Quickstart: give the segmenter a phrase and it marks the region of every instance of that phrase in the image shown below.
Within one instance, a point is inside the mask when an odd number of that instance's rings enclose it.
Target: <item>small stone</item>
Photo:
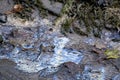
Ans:
[[[78,72],[82,72],[82,71],[84,67],[85,66],[81,66],[77,64],[76,64],[73,62],[66,62],[62,64],[63,66],[63,68],[67,68],[68,72],[71,72],[69,73],[74,74]]]
[[[0,43],[4,42],[3,41],[2,35],[0,35]]]
[[[53,28],[51,28],[48,30],[52,32],[53,30]]]
[[[112,37],[113,38],[112,41],[115,42],[119,42],[120,40],[120,32],[113,34]]]
[[[0,13],[0,23],[6,23],[7,21],[7,15],[3,14]]]

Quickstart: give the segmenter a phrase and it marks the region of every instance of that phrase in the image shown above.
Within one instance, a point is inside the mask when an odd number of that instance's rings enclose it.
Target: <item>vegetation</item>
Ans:
[[[112,58],[113,59],[119,58],[120,56],[119,50],[107,50],[106,49],[105,54],[109,60],[110,59]]]
[[[23,19],[31,20],[32,19],[31,15],[32,11],[33,10],[37,9],[39,11],[40,15],[44,16],[47,15],[47,12],[44,8],[43,10],[42,3],[39,1],[41,0],[14,0],[15,4],[21,4],[23,7],[24,8],[22,12],[16,13],[15,17],[16,16],[17,16]]]
[[[100,37],[99,38],[101,37],[101,33],[103,28],[108,28],[107,25],[111,25],[113,29],[114,28],[117,28],[119,31],[120,25],[120,15],[119,11],[120,12],[119,8],[120,4],[119,6],[119,1],[117,0],[112,2],[114,3],[112,5],[104,6],[100,5],[96,3],[96,0],[95,1],[93,0],[88,1],[86,0],[84,1],[80,0],[82,1],[74,0],[67,0],[65,3],[64,7],[62,11],[62,14],[61,17],[64,13],[65,14],[69,15],[67,16],[71,18],[71,17],[73,18],[74,16],[75,20],[79,20],[79,22],[80,26],[84,26],[82,24],[83,21],[84,23],[84,25],[86,29],[86,31],[84,32],[81,31],[81,27],[80,27],[76,29],[76,27],[74,27],[70,26],[72,27],[72,31],[77,32],[77,34],[81,35],[81,33],[83,34],[87,34],[87,35],[91,33],[96,37]],[[69,22],[70,24],[68,25],[72,24],[71,20],[70,22],[67,21],[69,20],[65,20],[63,24],[68,24]],[[67,30],[66,29],[66,27],[63,25],[63,27],[61,28],[65,28],[65,30],[65,31],[69,32],[67,31],[69,30]],[[71,27],[68,28],[67,26],[67,29],[68,29]],[[64,29],[61,29],[63,30],[64,30]]]
[[[60,2],[64,4],[64,6],[59,17],[57,18],[58,20],[55,20],[55,23],[62,24],[62,31],[60,32],[66,33],[70,33],[72,31],[80,35],[84,35],[89,36],[89,34],[93,34],[96,37],[101,37],[101,33],[104,28],[109,29],[112,27],[112,30],[113,28],[119,30],[120,30],[120,12],[119,8],[120,6],[120,2],[119,0],[109,1],[107,2],[109,3],[105,3],[97,4],[99,3],[95,0],[50,0],[52,1],[56,1]],[[37,9],[39,9],[38,10],[42,16],[43,17],[47,15],[48,13],[48,11],[44,9],[40,0],[14,0],[16,4],[22,4],[24,8],[24,10],[22,12],[16,13],[17,15],[18,16],[25,19],[32,19],[31,16],[32,10]],[[79,27],[72,25],[75,21],[79,21]],[[86,30],[84,31],[81,30],[82,27],[81,26],[85,26]],[[67,18],[65,19],[64,20],[63,17],[65,15],[67,15]],[[61,22],[60,23],[56,22],[57,21]],[[59,20],[63,20],[64,21],[59,21]],[[110,25],[111,27],[109,27]],[[83,24],[84,22],[84,25]]]

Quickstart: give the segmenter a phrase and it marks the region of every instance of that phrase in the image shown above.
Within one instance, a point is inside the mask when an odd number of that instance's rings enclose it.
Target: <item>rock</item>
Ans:
[[[10,37],[9,35],[10,39],[9,37],[10,40],[9,40],[11,44],[16,45],[17,45],[17,44],[22,46],[23,48],[27,49],[28,48],[32,48],[32,41],[34,38],[34,33],[31,31],[23,29],[24,30],[20,29],[22,30],[18,29],[20,30],[16,29],[13,29],[11,32]],[[30,45],[30,43],[31,43],[31,44]]]
[[[98,5],[103,6],[103,7],[106,6],[111,5],[113,1],[114,0],[98,0]]]
[[[56,73],[54,74],[53,78],[56,80],[80,80],[80,76],[83,69],[83,66],[78,65],[72,62],[66,62],[65,64],[64,62],[61,66],[60,70]]]
[[[38,75],[42,78],[50,79],[49,78],[51,79],[49,80],[81,80],[77,78],[80,78],[80,76],[82,72],[84,66],[82,65],[75,64],[74,62],[66,62],[62,64],[58,67],[52,67],[50,70],[46,69],[40,71],[39,74],[41,75]]]
[[[119,74],[115,76],[112,80],[120,80],[120,72]]]
[[[16,63],[13,62],[13,61],[6,59],[0,59],[0,80],[38,80],[38,76],[37,73],[31,74],[23,72],[15,68],[16,67]],[[41,78],[40,80],[42,80]]]
[[[7,16],[3,14],[0,13],[0,23],[6,23],[7,21]]]
[[[120,72],[120,58],[116,59],[115,58],[112,62],[113,64],[114,62],[114,64],[116,67],[116,69],[117,67]]]
[[[53,2],[53,3],[49,1],[51,0],[41,0],[42,3],[44,8],[53,13],[57,15],[59,15],[63,7],[63,4],[58,2]]]
[[[14,4],[13,0],[0,0],[0,13],[6,13],[6,12],[11,10],[13,8]]]
[[[0,59],[0,67],[3,66],[15,67],[16,65],[17,64],[12,61],[8,59]]]
[[[117,42],[119,42],[120,40],[120,32],[118,32],[112,35],[112,41]]]
[[[102,41],[97,40],[95,43],[95,47],[99,49],[103,49],[106,48],[106,44]]]
[[[105,27],[107,30],[112,31],[117,29],[111,24],[106,24]]]
[[[2,35],[0,35],[0,43],[4,42],[3,41]]]
[[[68,70],[71,74],[75,74],[75,73],[80,71],[81,73],[82,69],[80,65],[79,67],[79,65],[74,63],[75,62],[67,62],[62,64],[63,66],[63,68],[67,68]],[[82,65],[82,67],[83,67],[83,66]]]

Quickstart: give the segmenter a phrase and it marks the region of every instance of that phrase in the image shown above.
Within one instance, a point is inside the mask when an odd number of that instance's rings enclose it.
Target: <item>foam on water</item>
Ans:
[[[82,58],[83,57],[81,53],[77,51],[72,50],[74,51],[69,51],[69,53],[67,49],[64,49],[65,45],[69,42],[69,39],[65,37],[61,37],[61,38],[56,37],[54,40],[54,46],[55,44],[54,52],[55,52],[52,59],[50,60],[52,61],[50,61],[53,66],[57,66],[65,62],[70,62],[68,61],[74,62],[78,64]]]
[[[82,53],[79,52],[75,50],[72,50],[64,49],[65,45],[69,42],[69,39],[65,37],[55,37],[53,40],[53,45],[55,46],[53,55],[52,56],[46,55],[40,57],[43,57],[34,61],[33,62],[32,58],[28,58],[30,57],[23,53],[18,52],[20,51],[20,49],[16,47],[11,53],[11,54],[10,58],[17,63],[17,67],[21,70],[25,71],[26,72],[38,72],[38,71],[48,67],[56,67],[65,62],[70,62],[68,61],[75,62],[77,64],[80,62],[83,56]],[[30,55],[34,57],[33,58],[37,56],[34,55]],[[30,52],[29,54],[31,54]]]

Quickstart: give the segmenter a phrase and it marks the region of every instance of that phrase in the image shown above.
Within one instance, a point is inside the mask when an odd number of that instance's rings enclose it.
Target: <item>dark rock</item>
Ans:
[[[67,62],[63,64],[63,68],[67,68],[70,73],[74,74],[79,71],[81,72],[82,70],[80,66],[72,62]]]
[[[46,68],[44,69],[39,71],[39,77],[44,78],[48,78],[46,79],[50,78],[49,79],[53,77],[53,74],[57,72],[59,69],[59,67],[48,67],[50,68]],[[53,80],[53,79],[52,78],[52,80]]]
[[[106,24],[105,26],[105,30],[106,29],[110,31],[117,31],[118,29],[114,27],[114,26],[110,24]]]
[[[0,35],[0,43],[4,42],[3,41],[2,35]]]
[[[3,66],[10,66],[8,67],[12,66],[10,67],[15,67],[16,65],[17,64],[12,61],[7,59],[0,59],[0,67]]]
[[[90,4],[95,4],[96,5],[97,4],[99,6],[104,7],[108,6],[112,4],[113,0],[82,0],[80,1],[86,2]],[[78,1],[79,0],[77,0],[77,1]]]
[[[53,80],[79,80],[83,70],[85,70],[83,68],[84,66],[76,64],[73,62],[66,62],[60,65],[60,66],[55,68],[51,68],[50,70],[50,67],[48,71],[48,69],[41,70],[39,73],[39,77],[48,79]]]
[[[98,3],[99,5],[105,7],[103,6],[108,6],[112,4],[113,0],[98,0]]]
[[[80,76],[83,70],[83,66],[78,65],[72,62],[65,62],[67,63],[63,63],[61,66],[61,67],[57,73],[55,73],[53,78],[56,78],[56,80],[79,80],[80,79]],[[78,78],[79,75],[79,79]]]
[[[31,72],[31,74],[23,72],[15,68],[16,64],[15,62],[14,64],[14,62],[7,59],[4,59],[0,60],[0,80],[41,80],[43,79],[38,79],[38,77],[37,73],[32,74]]]
[[[0,23],[6,23],[7,21],[7,15],[3,14],[0,13]]]
[[[51,28],[48,30],[52,32],[53,30],[53,28]]]
[[[116,32],[118,33],[115,33],[111,36],[112,40],[112,41],[117,42],[119,42],[120,40],[120,32]]]

